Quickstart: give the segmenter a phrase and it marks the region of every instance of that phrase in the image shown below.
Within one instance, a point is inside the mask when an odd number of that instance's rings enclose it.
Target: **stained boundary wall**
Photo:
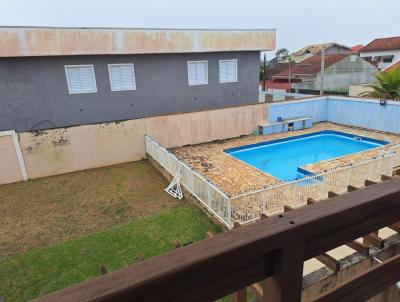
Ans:
[[[22,176],[16,157],[15,140],[11,139],[0,137],[0,184],[8,183],[60,174],[87,169],[140,160],[146,158],[145,143],[145,135],[149,135],[168,148],[191,144],[197,144],[220,139],[252,134],[259,124],[267,122],[266,117],[268,103],[257,104],[188,113],[160,116],[125,121],[86,125],[15,134],[16,141],[20,147],[26,171],[26,178]]]

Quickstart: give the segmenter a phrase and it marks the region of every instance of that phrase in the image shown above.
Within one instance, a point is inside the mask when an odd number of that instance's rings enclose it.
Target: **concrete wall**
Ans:
[[[14,129],[18,132],[106,122],[113,121],[134,119],[157,115],[178,113],[255,103],[258,102],[258,85],[259,51],[239,52],[137,55],[77,56],[49,57],[0,58],[0,90],[2,94],[0,98],[0,131]],[[80,94],[69,95],[64,66],[76,64],[94,64],[98,93]],[[132,91],[111,92],[107,65],[112,63],[134,63],[137,89]],[[208,60],[208,85],[188,86],[187,62],[191,60]],[[238,83],[219,83],[219,59],[238,59]]]
[[[372,85],[374,84],[372,83],[369,84],[349,85],[349,96],[359,96],[364,93],[371,92],[373,91],[373,89],[367,86]]]
[[[328,100],[325,98],[316,98],[308,100],[300,101],[294,101],[284,102],[276,104],[271,104],[268,111],[268,119],[271,123],[277,121],[278,117],[282,117],[284,119],[292,119],[300,117],[311,117],[314,123],[325,121],[327,121],[328,117],[328,105],[327,107]]]
[[[23,181],[19,165],[15,147],[12,136],[11,135],[3,136],[0,135],[0,184],[13,183],[11,182]]]
[[[324,90],[347,90],[350,84],[368,83],[375,82],[375,75],[378,71],[378,69],[364,60],[357,56],[355,56],[357,62],[353,63],[350,62],[350,56],[326,68],[324,82]],[[293,83],[292,87],[296,89],[301,89],[320,90],[321,84],[321,76],[319,72],[313,82]]]
[[[244,135],[253,133],[259,124],[266,122],[267,103],[221,109],[139,119],[120,122],[115,122],[55,129],[33,132],[18,133],[27,172],[29,178],[35,178],[48,176],[142,159],[146,157],[144,135],[149,135],[166,147],[174,147],[189,144],[194,144]]]
[[[271,104],[268,111],[268,119],[275,122],[279,115],[284,119],[290,119],[300,117],[308,116],[313,118],[313,122],[327,121],[341,124],[400,134],[400,124],[399,120],[400,114],[400,102],[390,101],[384,106],[380,105],[379,100],[359,99],[355,99],[344,97],[331,96],[333,97],[320,97],[312,99],[284,102],[277,104]]]

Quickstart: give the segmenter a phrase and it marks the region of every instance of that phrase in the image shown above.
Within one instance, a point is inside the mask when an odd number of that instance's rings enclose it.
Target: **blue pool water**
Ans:
[[[298,168],[305,165],[354,153],[378,147],[386,144],[389,142],[358,136],[352,135],[340,132],[327,130],[293,137],[239,147],[226,150],[225,152],[238,159],[263,171],[285,181],[292,180],[300,177]]]

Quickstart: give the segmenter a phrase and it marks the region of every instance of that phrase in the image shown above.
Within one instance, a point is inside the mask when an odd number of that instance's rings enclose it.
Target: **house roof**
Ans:
[[[400,49],[400,36],[396,36],[398,37],[379,38],[374,40],[365,46],[359,51],[361,52],[367,52],[385,50],[389,50]]]
[[[388,66],[381,71],[387,72],[391,71],[397,68],[400,68],[400,60],[396,61]]]
[[[279,73],[288,68],[289,64],[290,63],[279,63],[275,64],[267,65],[266,69],[267,71],[267,79],[271,79],[272,77],[273,76]]]
[[[344,45],[343,45],[333,42],[329,43],[325,43],[310,45],[308,45],[297,51],[291,54],[294,56],[301,56],[307,53],[309,53],[313,55],[319,54],[322,50],[322,48],[326,49],[331,47],[334,46],[342,47],[343,48],[347,48],[349,51],[352,50],[348,47]]]
[[[226,29],[143,29],[121,28],[73,28],[29,27],[0,27],[0,57],[45,56],[103,54],[132,54],[155,53],[180,53],[234,51],[258,51],[275,49],[276,30],[264,29],[249,30],[239,29],[234,30]]]
[[[320,72],[321,68],[321,55],[315,55],[303,61],[292,66],[291,71],[291,75],[307,75],[311,76],[316,74]],[[324,62],[325,69],[349,56],[349,54],[334,54],[330,55],[326,55],[325,58],[325,64]],[[285,69],[285,70],[275,75],[277,77],[287,77],[289,74],[289,69]]]
[[[358,53],[360,50],[361,49],[365,46],[363,45],[359,44],[361,45],[356,45],[352,47],[351,48],[352,53]]]

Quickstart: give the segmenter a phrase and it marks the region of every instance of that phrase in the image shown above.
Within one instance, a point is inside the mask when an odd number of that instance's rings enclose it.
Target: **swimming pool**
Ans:
[[[326,130],[282,139],[238,147],[225,150],[226,153],[260,170],[286,181],[301,178],[301,166],[351,154],[379,147],[388,144],[388,142],[361,136],[357,136],[337,131]]]

